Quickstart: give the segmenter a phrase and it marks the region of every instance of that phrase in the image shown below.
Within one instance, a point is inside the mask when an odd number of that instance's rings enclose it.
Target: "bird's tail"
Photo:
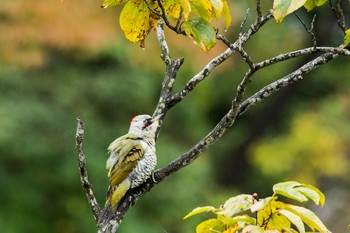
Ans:
[[[115,213],[116,207],[118,206],[119,202],[121,199],[125,194],[129,188],[131,183],[127,182],[122,182],[119,186],[109,187],[107,194],[107,199],[105,205],[105,206],[102,210],[97,223],[99,229],[103,228],[112,220]]]
[[[99,227],[99,228],[103,227],[111,220],[112,220],[114,213],[115,212],[113,207],[112,206],[110,198],[108,198],[106,202],[105,206],[102,210],[98,220],[97,224]]]

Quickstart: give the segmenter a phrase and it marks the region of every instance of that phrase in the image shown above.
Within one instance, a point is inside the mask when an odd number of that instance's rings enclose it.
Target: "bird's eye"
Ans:
[[[148,118],[143,121],[144,125],[143,129],[144,128],[145,128],[149,126],[150,124],[151,126],[152,120],[151,122],[151,118]]]

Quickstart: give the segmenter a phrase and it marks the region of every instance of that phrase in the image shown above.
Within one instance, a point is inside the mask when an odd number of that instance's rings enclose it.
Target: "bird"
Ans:
[[[105,206],[101,212],[98,222],[98,225],[105,225],[108,221],[112,219],[113,215],[118,204],[127,191],[138,186],[143,183],[152,176],[157,162],[155,143],[156,132],[159,125],[160,114],[153,118],[149,115],[143,114],[134,117],[131,121],[128,133],[114,140],[108,147],[109,157],[106,163],[106,169],[108,170],[109,184]]]

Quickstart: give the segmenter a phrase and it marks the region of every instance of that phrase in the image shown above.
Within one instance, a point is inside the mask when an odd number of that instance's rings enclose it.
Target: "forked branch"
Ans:
[[[185,153],[169,163],[169,164],[155,172],[153,179],[149,179],[141,185],[127,192],[125,196],[121,199],[114,215],[105,229],[98,232],[116,232],[126,213],[131,206],[141,197],[157,184],[161,182],[168,176],[190,164],[219,139],[234,123],[236,119],[252,107],[272,94],[293,83],[298,82],[305,78],[305,75],[319,67],[340,56],[350,56],[350,51],[341,47],[315,47],[307,48],[283,54],[255,63],[244,47],[247,41],[251,39],[254,34],[258,32],[263,25],[272,18],[272,12],[270,11],[262,17],[261,10],[261,1],[257,0],[257,8],[258,19],[244,32],[242,31],[236,41],[232,43],[222,35],[218,34],[217,38],[227,45],[227,49],[207,63],[205,67],[192,77],[183,87],[180,91],[174,93],[173,88],[179,70],[184,60],[183,58],[172,59],[168,45],[166,41],[163,28],[165,21],[161,19],[157,28],[157,37],[161,52],[161,57],[165,64],[165,74],[159,99],[154,115],[162,114],[163,119],[166,115],[167,111],[180,102],[197,87],[199,83],[205,80],[211,73],[218,66],[236,53],[241,59],[247,63],[248,68],[232,98],[231,105],[227,112],[212,130]],[[320,55],[289,74],[267,85],[253,95],[244,100],[244,95],[256,72],[266,67],[297,57],[312,53]],[[100,210],[93,193],[91,183],[89,182],[86,167],[86,159],[83,153],[82,146],[84,131],[84,126],[81,120],[77,117],[76,146],[81,182],[96,221],[100,215]],[[164,10],[162,10],[162,16],[164,16]]]

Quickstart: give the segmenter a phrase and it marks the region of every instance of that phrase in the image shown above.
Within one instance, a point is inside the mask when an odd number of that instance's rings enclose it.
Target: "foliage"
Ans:
[[[325,0],[274,0],[273,5],[273,12],[275,19],[277,23],[281,23],[285,17],[289,14],[294,12],[303,6],[309,11],[313,9],[317,6],[321,6],[327,1]]]
[[[126,3],[121,12],[119,19],[121,28],[125,34],[126,38],[132,42],[141,42],[141,46],[144,47],[144,41],[151,30],[155,28],[159,19],[163,18],[166,22],[169,28],[180,34],[184,34],[190,38],[193,38],[195,43],[199,45],[205,52],[215,46],[215,31],[213,27],[210,23],[213,19],[219,19],[224,15],[226,29],[231,25],[231,16],[227,0],[136,0],[104,0],[101,7],[105,8],[119,4]],[[285,17],[304,6],[309,11],[325,4],[326,0],[273,0],[273,13],[276,23],[282,23]],[[344,43],[349,44],[349,36],[347,32]],[[169,19],[175,22],[177,26],[171,26]],[[194,19],[192,15],[196,16]]]
[[[123,1],[117,0],[105,0],[102,4],[102,8],[106,8],[118,4],[126,2],[120,14],[120,24],[126,38],[132,42],[141,42],[141,44],[152,29],[157,25],[157,21],[161,18],[175,22],[177,24],[173,29],[180,33],[186,34],[189,38],[194,38],[195,42],[201,46],[203,50],[207,50],[211,48],[215,45],[215,32],[213,28],[209,23],[214,19],[220,19],[223,14],[226,24],[226,28],[228,28],[231,22],[231,16],[229,10],[228,5],[226,0],[142,0],[127,0]]]
[[[311,185],[303,184],[293,181],[281,183],[273,185],[273,196],[262,199],[258,199],[256,194],[251,195],[243,194],[228,199],[223,205],[218,208],[210,206],[196,208],[184,217],[184,219],[200,213],[211,211],[218,217],[204,221],[197,226],[196,231],[198,233],[220,232],[225,233],[229,233],[240,232],[245,233],[252,232],[256,233],[261,232],[296,232],[305,233],[305,223],[312,231],[323,232],[329,232],[329,231],[315,213],[304,207],[298,206],[293,204],[289,204],[283,201],[277,201],[278,198],[286,197],[299,202],[312,201],[317,205],[323,206],[325,201],[325,195],[318,189]],[[250,216],[246,213],[250,210]],[[251,216],[253,213],[255,217]],[[297,232],[294,227],[298,230]]]

